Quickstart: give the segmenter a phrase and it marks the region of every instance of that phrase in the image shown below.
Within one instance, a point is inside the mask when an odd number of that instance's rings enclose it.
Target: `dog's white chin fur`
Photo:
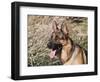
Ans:
[[[55,58],[56,50],[51,50],[50,54],[49,55],[49,56],[51,59]]]

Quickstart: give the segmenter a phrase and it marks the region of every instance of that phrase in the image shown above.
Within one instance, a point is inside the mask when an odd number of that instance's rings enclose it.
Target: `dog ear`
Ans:
[[[53,21],[52,28],[55,33],[58,29],[57,24],[57,22],[56,21]]]
[[[69,33],[68,27],[67,23],[63,22],[65,23],[62,23],[61,27],[61,31],[66,35],[70,34]]]

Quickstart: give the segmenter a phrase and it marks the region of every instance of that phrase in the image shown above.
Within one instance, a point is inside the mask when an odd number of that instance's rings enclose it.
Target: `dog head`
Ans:
[[[53,29],[51,36],[51,37],[47,45],[50,50],[51,48],[51,52],[49,56],[51,57],[49,58],[54,58],[57,53],[57,52],[61,51],[62,47],[65,45],[67,45],[68,37],[69,33],[67,28],[67,24],[66,23],[62,23],[61,27],[59,28],[58,29],[58,25],[56,21],[54,21],[52,25],[52,31]]]

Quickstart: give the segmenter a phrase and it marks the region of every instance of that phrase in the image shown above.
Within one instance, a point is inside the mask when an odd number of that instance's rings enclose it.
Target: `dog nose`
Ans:
[[[48,47],[51,45],[48,43],[47,46]]]
[[[51,44],[49,42],[47,45],[48,48],[51,48]]]

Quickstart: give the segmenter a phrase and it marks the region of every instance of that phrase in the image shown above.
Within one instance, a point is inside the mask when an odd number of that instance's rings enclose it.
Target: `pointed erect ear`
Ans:
[[[62,23],[61,27],[61,31],[66,35],[70,34],[69,33],[68,27],[67,23],[63,22],[65,23]]]
[[[56,32],[58,30],[57,23],[56,21],[53,21],[52,26],[53,31]]]

